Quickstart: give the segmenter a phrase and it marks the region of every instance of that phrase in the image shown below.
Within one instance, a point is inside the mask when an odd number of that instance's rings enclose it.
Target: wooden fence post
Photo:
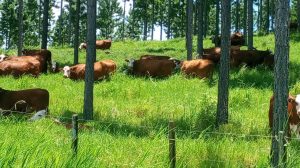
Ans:
[[[72,117],[72,144],[73,154],[75,155],[77,154],[78,144],[78,116],[79,115],[75,114]]]
[[[175,137],[175,122],[173,121],[169,121],[169,131],[168,129],[169,133],[169,156],[170,168],[175,168],[176,166],[176,148],[175,144],[176,146]]]

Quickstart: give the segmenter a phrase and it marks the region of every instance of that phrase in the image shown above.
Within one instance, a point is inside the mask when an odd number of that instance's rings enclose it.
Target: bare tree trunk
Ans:
[[[43,18],[43,26],[42,39],[42,43],[41,48],[43,49],[47,49],[47,45],[48,31],[48,16],[49,12],[48,14],[49,8],[49,0],[44,0]]]
[[[171,0],[168,0],[168,14],[167,29],[167,39],[170,39],[170,34],[171,32],[170,33],[171,29],[170,31],[171,25],[171,11],[172,9],[171,4]]]
[[[148,36],[148,17],[147,14],[144,18],[144,35],[143,40],[146,41]],[[144,2],[144,12],[146,15],[147,11],[148,6],[146,2]]]
[[[63,0],[61,0],[60,9],[61,7],[60,14],[60,24],[59,33],[60,37],[58,38],[60,38],[60,42],[59,42],[62,47],[63,47],[63,38],[62,34],[63,24],[62,26],[63,22],[62,18],[63,12]]]
[[[154,34],[154,28],[155,20],[154,22],[155,11],[154,13],[155,2],[156,1],[152,0],[152,21],[151,34],[151,39],[153,42]]]
[[[270,18],[270,4],[269,0],[266,0],[266,25],[265,30],[266,28],[266,33],[269,34],[270,22],[269,24],[270,20],[269,22]]]
[[[79,41],[79,28],[80,30],[79,23],[79,19],[80,15],[79,17],[80,11],[80,0],[76,0],[76,8],[75,23],[75,31],[74,46],[74,64],[78,64],[78,59],[79,55],[78,51]]]
[[[219,72],[218,93],[217,117],[216,122],[216,126],[218,129],[220,125],[228,123],[228,107],[229,85],[229,72],[230,44],[230,35],[231,21],[231,17],[230,13],[231,7],[230,0],[221,0],[221,32],[221,55]]]
[[[18,56],[21,56],[22,55],[23,43],[23,0],[19,0],[19,8],[18,13],[19,29],[19,33],[18,48]]]
[[[88,22],[87,27],[87,51],[86,64],[85,81],[84,102],[84,109],[83,113],[86,120],[90,120],[93,119],[93,97],[94,77],[94,65],[96,53],[96,43],[95,45],[96,39],[96,0],[88,0],[87,3],[87,18]]]
[[[260,33],[261,31],[262,33],[263,25],[263,1],[261,0],[259,0],[258,16],[257,26]]]
[[[248,0],[248,50],[252,50],[253,48],[253,0]]]
[[[207,2],[208,4],[207,0],[202,0],[204,1],[203,4],[204,2],[203,7],[204,5],[203,12],[204,17],[203,30],[204,28],[203,32],[203,36],[206,37],[207,33],[208,22],[207,15],[208,10],[207,7]]]
[[[42,9],[41,10],[42,6],[42,0],[39,0],[38,13],[39,17],[38,15],[38,30],[39,44],[41,44],[41,33],[42,35],[41,30],[41,23]]]
[[[187,54],[187,60],[192,60],[192,39],[193,41],[192,37],[193,33],[192,34],[193,28],[193,0],[187,0],[187,20],[186,37]]]
[[[270,8],[271,14],[270,12],[271,17],[270,21],[271,19],[271,26],[270,24],[271,30],[272,31],[274,31],[274,17],[275,13],[274,15],[275,7],[274,0],[271,0],[270,4]]]
[[[198,56],[199,58],[202,57],[203,53],[203,1],[201,0],[197,0],[198,4],[197,6],[198,10],[198,36],[197,43],[198,41],[197,48]]]
[[[123,14],[123,18],[122,31],[122,40],[124,40],[125,32],[125,22],[126,8],[126,1],[128,0],[124,0]]]
[[[162,37],[163,31],[163,11],[161,7],[160,9],[160,18],[161,16],[160,21],[160,41],[162,41],[162,39],[163,35]]]
[[[184,37],[185,35],[185,24],[183,24],[187,21],[185,21],[186,17],[184,17],[185,12],[184,8],[185,4],[185,0],[181,0],[181,37]]]
[[[240,14],[239,15],[240,7],[240,1],[238,0],[236,0],[236,23],[235,24],[236,30],[234,31],[239,32],[239,29],[241,28],[239,28]]]
[[[220,0],[216,0],[216,23],[215,27],[216,25],[215,30],[215,37],[218,37],[219,35],[219,24],[220,20],[219,22],[220,18],[219,20],[220,12]],[[215,43],[215,47],[217,47],[217,43]]]
[[[274,88],[274,100],[273,123],[272,136],[271,163],[271,167],[287,167],[287,153],[285,145],[280,146],[279,141],[286,142],[284,137],[287,135],[288,118],[287,111],[288,101],[287,103],[289,93],[288,86],[288,78],[289,74],[288,70],[289,52],[289,29],[288,25],[289,21],[289,0],[276,0],[275,19],[275,68],[274,75],[275,79]],[[284,136],[279,140],[274,136],[278,137],[280,131],[284,132]]]
[[[193,5],[194,14],[194,18],[193,22],[194,20],[193,29],[194,27],[193,31],[193,35],[197,35],[198,27],[198,7],[197,9],[198,5],[198,0],[196,0]]]
[[[297,22],[298,28],[297,26],[299,33],[300,31],[300,0],[297,0]]]

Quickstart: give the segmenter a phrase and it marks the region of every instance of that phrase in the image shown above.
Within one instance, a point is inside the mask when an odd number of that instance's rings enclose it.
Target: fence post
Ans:
[[[72,117],[72,144],[73,154],[75,155],[77,154],[78,144],[78,116],[79,115],[75,114]]]
[[[173,121],[169,121],[169,131],[168,129],[169,133],[169,156],[170,168],[175,168],[176,164],[176,154],[175,133],[175,122]]]

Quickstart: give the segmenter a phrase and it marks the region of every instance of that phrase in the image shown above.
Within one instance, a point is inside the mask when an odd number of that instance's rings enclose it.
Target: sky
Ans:
[[[160,40],[160,28],[159,26],[155,26],[154,29],[155,29],[154,32],[154,40]],[[125,6],[126,16],[128,16],[128,13],[130,9],[130,5],[132,5],[132,0],[128,1],[130,2],[126,2],[126,8]],[[55,20],[57,20],[59,15],[60,15],[60,8],[53,8],[53,11],[55,16]],[[124,0],[118,0],[122,8],[124,7]],[[166,35],[167,34],[163,33],[163,40],[166,40]],[[56,2],[57,6],[60,6],[60,2],[62,1],[58,1]],[[65,5],[68,3],[65,1],[63,1],[64,5]],[[147,34],[150,36],[152,34]],[[149,38],[151,37],[147,37]]]

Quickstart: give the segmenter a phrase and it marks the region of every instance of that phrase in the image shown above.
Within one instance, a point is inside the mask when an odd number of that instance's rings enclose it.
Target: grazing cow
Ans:
[[[274,58],[274,57],[271,52],[272,51],[266,50],[267,51],[253,50],[242,50],[238,51],[235,51],[231,52],[231,66],[237,67],[241,65],[241,64],[245,64],[250,67],[252,67],[256,66],[265,62],[267,64],[272,64],[272,58]]]
[[[24,74],[30,74],[36,77],[40,74],[40,63],[38,60],[22,61],[10,60],[6,60],[2,62],[0,62],[0,75],[13,75],[14,77],[18,77]]]
[[[152,61],[152,59],[161,60],[167,60],[171,58],[172,57],[167,56],[163,56],[149,55],[143,55],[139,58],[142,59],[146,59],[147,60],[151,59]]]
[[[41,73],[41,70],[44,68],[43,64],[44,66],[44,59],[42,57],[38,56],[10,56],[12,57],[8,57],[4,60],[6,61],[10,61],[23,62],[29,62],[39,67],[39,73]]]
[[[190,76],[197,77],[201,79],[204,78],[212,78],[214,68],[214,64],[211,60],[205,59],[194,59],[196,60],[183,61],[181,66],[181,70],[185,75]]]
[[[219,63],[221,55],[221,48],[219,47],[211,47],[213,48],[203,49],[203,53],[204,53],[202,56],[203,59],[208,59],[214,62],[215,63]],[[240,46],[231,46],[231,52],[234,51],[238,51],[240,50]]]
[[[291,135],[291,131],[295,132],[296,135],[299,140],[300,138],[300,99],[300,95],[297,95],[296,98],[293,96],[289,94],[288,99],[288,110],[287,108],[288,116],[288,134],[289,138]],[[269,126],[272,131],[273,123],[273,116],[274,100],[274,96],[272,96],[270,100],[269,113]]]
[[[180,62],[179,64],[177,60],[168,60],[162,59],[164,60],[150,59],[142,59],[138,60],[130,59],[131,60],[126,60],[124,61],[128,62],[128,72],[134,75],[141,76],[161,77],[167,77],[171,75],[173,71],[179,68]]]
[[[19,90],[17,91],[7,90],[0,88],[0,109],[7,111],[15,111],[24,112],[26,113],[35,111],[38,112],[43,111],[43,110],[47,112],[48,111],[49,101],[49,93],[47,90],[38,88],[34,89]],[[21,103],[22,109],[18,107]],[[22,110],[23,111],[18,111],[21,110]]]
[[[52,55],[50,51],[45,49],[41,49],[35,50],[24,49],[22,52],[23,55],[28,56],[32,56],[39,57],[39,59],[43,67],[41,71],[44,73],[47,73],[48,66],[48,64],[50,68],[51,66],[51,62],[52,64],[51,59]]]
[[[239,32],[236,32],[232,34],[230,38],[231,44],[233,46],[238,46],[245,45],[245,40],[243,35]],[[221,46],[221,36],[219,35],[220,36],[215,37],[217,36],[213,36],[211,37],[212,43],[213,43],[217,46]]]
[[[104,61],[96,62],[94,64],[94,80],[100,80],[106,78],[108,78],[110,75],[116,71],[116,64],[114,61],[110,60],[102,60]],[[85,77],[85,69],[86,65],[84,64],[76,64],[78,65],[70,66],[72,67],[66,66],[63,68],[64,73],[64,77],[71,78],[69,79],[75,80],[84,79]]]
[[[107,50],[105,49],[110,49],[112,42],[111,40],[96,40],[96,49]],[[81,43],[79,47],[79,49],[85,49],[87,48],[87,44],[85,43]]]

